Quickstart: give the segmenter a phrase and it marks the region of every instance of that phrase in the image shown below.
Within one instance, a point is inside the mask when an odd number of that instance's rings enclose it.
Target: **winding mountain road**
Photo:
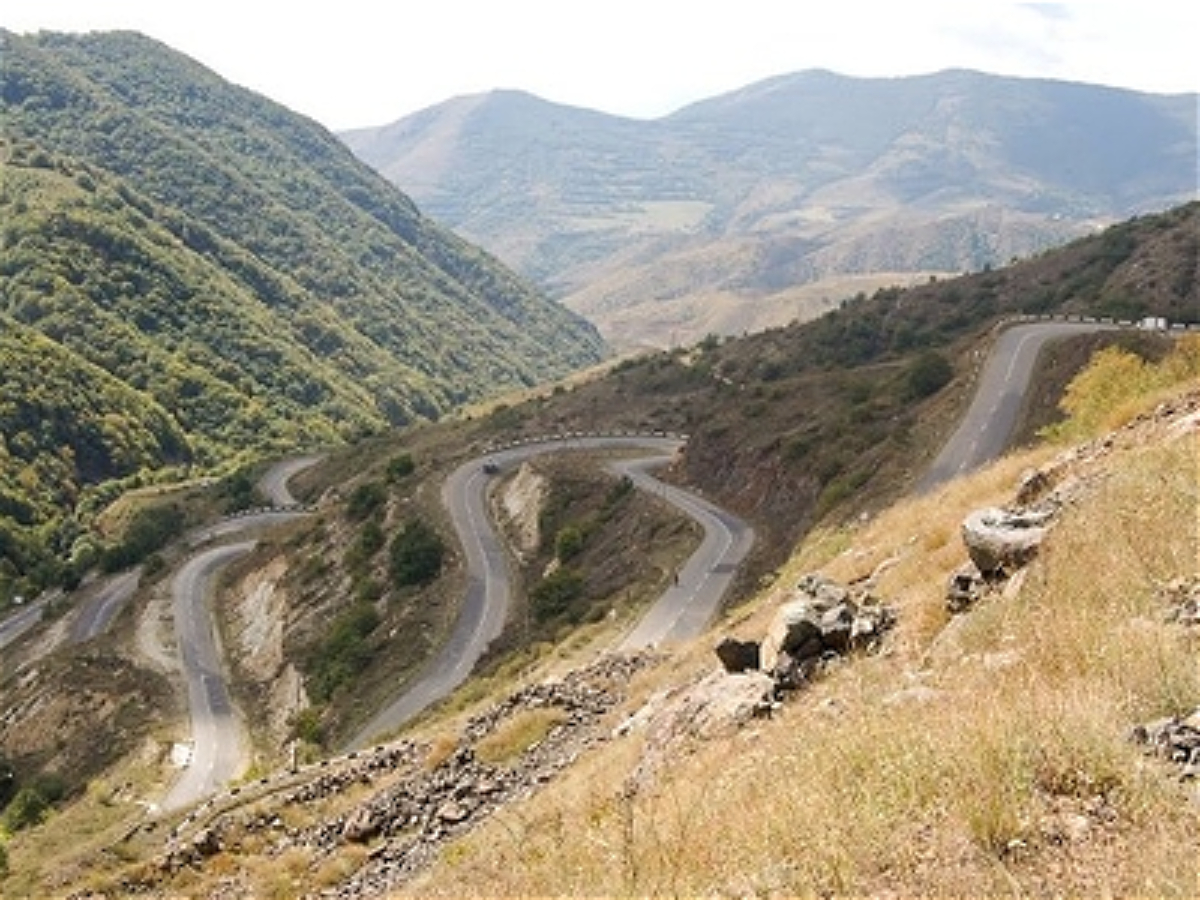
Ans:
[[[998,457],[1007,450],[1038,356],[1047,343],[1064,338],[1126,327],[1117,324],[1094,322],[1041,321],[1011,325],[1001,332],[983,367],[972,402],[960,423],[917,485],[918,492],[925,493]]]
[[[646,613],[620,646],[621,650],[635,650],[692,638],[703,632],[715,616],[737,573],[738,567],[753,545],[754,532],[747,523],[696,495],[653,478],[647,471],[669,461],[669,457],[618,461],[608,467],[619,475],[629,477],[639,489],[656,493],[702,525],[704,532],[702,544],[684,564],[675,582]]]
[[[488,479],[534,456],[567,450],[651,450],[653,457],[612,462],[608,468],[680,509],[704,527],[705,539],[679,572],[678,582],[668,589],[620,644],[620,649],[635,649],[692,637],[709,624],[754,538],[750,526],[695,495],[655,480],[648,472],[678,450],[683,441],[669,436],[575,436],[507,447],[489,455],[487,473],[478,459],[456,468],[443,486],[443,497],[466,556],[467,586],[462,608],[449,639],[405,692],[368,723],[350,743],[355,748],[396,729],[464,682],[485,650],[505,626],[511,595],[507,554],[489,520],[486,495]],[[168,810],[185,807],[222,788],[244,767],[247,740],[227,687],[209,603],[213,585],[221,569],[254,547],[253,539],[199,550],[176,574],[171,586],[179,650],[187,685],[192,734],[191,761],[161,805]],[[964,418],[917,486],[926,492],[999,456],[1008,446],[1038,354],[1049,341],[1124,326],[1094,322],[1041,321],[1010,326],[1001,333],[983,366],[973,399]],[[77,641],[100,632],[136,586],[136,572],[106,584],[72,634]],[[238,519],[232,519],[191,536],[192,547],[302,516],[295,510],[266,510]],[[304,457],[279,462],[260,480],[260,488],[277,506],[292,507],[297,503],[286,486],[291,477],[320,459]],[[0,648],[18,639],[41,618],[43,597],[0,622]]]
[[[479,461],[471,461],[454,472],[444,485],[443,498],[466,553],[468,581],[463,607],[450,638],[413,685],[374,718],[351,740],[351,747],[362,747],[373,737],[394,730],[463,683],[486,647],[502,630],[511,596],[505,551],[489,522],[485,492],[488,477]],[[693,494],[653,479],[646,471],[669,458],[661,455],[656,458],[617,462],[609,468],[632,479],[640,489],[654,491],[704,526],[705,541],[679,572],[679,577],[620,644],[621,649],[630,650],[693,637],[709,624],[754,538],[749,525]],[[1008,446],[1038,356],[1048,341],[1122,327],[1116,323],[1040,321],[1012,325],[1002,330],[981,372],[973,401],[960,424],[917,487],[926,492],[999,456]],[[567,449],[656,449],[665,454],[677,451],[682,441],[666,437],[578,437],[507,448],[492,455],[489,461],[498,473],[537,454]]]
[[[464,550],[468,580],[463,604],[448,641],[405,692],[368,722],[349,742],[352,749],[364,747],[374,738],[395,730],[464,682],[490,642],[501,633],[510,608],[511,592],[507,554],[490,521],[485,491],[489,480],[530,458],[552,452],[575,451],[654,450],[654,457],[612,463],[611,470],[630,477],[638,488],[655,493],[698,521],[705,530],[705,539],[680,572],[678,582],[660,598],[622,645],[625,650],[693,636],[708,623],[754,537],[749,525],[690,493],[655,480],[647,470],[669,461],[682,445],[681,439],[663,436],[629,436],[580,436],[530,443],[498,450],[487,457],[488,473],[479,459],[456,468],[443,485],[443,500]]]
[[[189,559],[172,580],[171,589],[176,634],[187,692],[192,737],[190,758],[184,771],[162,802],[162,808],[169,811],[188,806],[217,791],[238,775],[244,766],[248,741],[226,684],[210,599],[216,579],[224,567],[253,549],[255,542],[247,541],[208,549]]]
[[[220,790],[245,768],[249,742],[226,683],[223,661],[210,601],[217,578],[226,566],[253,550],[257,543],[253,539],[198,550],[176,573],[171,583],[172,606],[177,642],[187,692],[191,737],[190,755],[183,772],[161,803],[161,808],[168,811],[184,808]],[[221,538],[240,535],[304,516],[304,512],[265,510],[223,522],[189,536],[189,544],[194,547]],[[320,457],[304,457],[281,461],[270,468],[259,482],[259,489],[278,505],[293,507],[297,502],[288,489],[289,478],[319,461]]]

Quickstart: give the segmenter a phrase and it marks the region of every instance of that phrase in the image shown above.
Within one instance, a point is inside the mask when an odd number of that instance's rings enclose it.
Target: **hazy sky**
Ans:
[[[549,100],[636,117],[655,117],[701,98],[737,88],[765,77],[818,67],[853,75],[907,75],[961,66],[1002,74],[1052,77],[1163,92],[1200,91],[1200,5],[1191,0],[1103,0],[1044,3],[985,0],[491,0],[205,0],[10,0],[0,12],[0,26],[16,32],[132,29],[146,33],[199,60],[223,76],[262,93],[335,129],[385,124],[453,96],[499,88],[522,88]]]

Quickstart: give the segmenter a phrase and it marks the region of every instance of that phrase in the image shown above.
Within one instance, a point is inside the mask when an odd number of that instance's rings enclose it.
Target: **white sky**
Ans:
[[[226,78],[264,94],[335,129],[386,124],[456,95],[516,87],[553,101],[636,117],[656,117],[694,101],[772,76],[818,67],[852,75],[909,75],[962,66],[992,73],[1060,78],[1160,92],[1200,91],[1200,5],[1192,0],[1072,0],[1055,4],[992,0],[479,0],[8,0],[0,14],[0,27],[16,32],[127,29],[141,31],[197,59]]]

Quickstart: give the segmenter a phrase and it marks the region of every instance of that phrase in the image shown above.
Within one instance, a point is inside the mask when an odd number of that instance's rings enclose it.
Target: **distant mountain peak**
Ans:
[[[962,68],[904,77],[859,77],[811,68],[773,77],[689,105],[662,118],[642,122],[553,104],[525,94],[515,103],[502,93],[472,109],[472,115],[422,112],[386,128],[362,130],[342,136],[361,158],[418,198],[431,215],[483,245],[587,315],[618,343],[662,343],[700,338],[709,331],[740,333],[812,315],[860,285],[889,277],[898,282],[1008,262],[1138,212],[1164,209],[1195,197],[1196,97],[1156,95],[1069,82],[999,76]]]

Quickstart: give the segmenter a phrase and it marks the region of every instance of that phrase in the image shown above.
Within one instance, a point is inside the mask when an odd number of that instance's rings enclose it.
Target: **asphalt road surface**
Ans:
[[[71,625],[70,638],[72,643],[80,643],[96,637],[105,631],[116,615],[134,594],[140,582],[141,566],[131,570],[107,577],[88,587]]]
[[[696,495],[659,481],[648,474],[648,469],[666,462],[668,458],[644,460],[622,460],[609,467],[618,474],[629,477],[639,489],[657,494],[701,524],[705,534],[702,543],[680,570],[677,580],[655,603],[620,645],[622,650],[634,650],[692,638],[703,632],[713,619],[738,570],[739,565],[753,545],[754,533],[747,523]]]
[[[244,727],[233,704],[225,679],[222,657],[210,605],[214,582],[223,568],[255,547],[253,539],[217,546],[194,554],[175,575],[171,586],[176,635],[187,692],[191,727],[191,753],[186,769],[160,805],[167,811],[186,807],[220,790],[244,768],[248,745]],[[304,514],[296,511],[263,511],[224,521],[189,537],[191,546],[290,521]],[[290,506],[296,502],[288,489],[288,480],[300,471],[318,462],[319,456],[285,460],[271,467],[259,482],[260,489],[277,505]]]
[[[176,573],[171,586],[176,635],[187,689],[192,738],[190,762],[160,805],[167,811],[188,806],[217,791],[239,774],[244,765],[248,745],[243,726],[235,710],[225,682],[222,659],[209,601],[215,581],[223,567],[254,549],[254,541],[249,541],[209,549],[194,556]]]
[[[281,507],[295,506],[298,502],[289,490],[289,482],[294,476],[318,463],[323,458],[320,456],[304,456],[282,461],[270,467],[259,480],[258,489],[274,506]]]
[[[41,621],[44,607],[57,595],[53,594],[47,594],[27,603],[0,621],[0,651],[20,638],[33,627]]]
[[[395,730],[464,682],[491,641],[501,633],[509,611],[511,594],[507,554],[490,522],[485,489],[490,478],[482,460],[473,460],[456,469],[443,485],[443,498],[466,556],[467,584],[462,608],[448,640],[413,683],[391,704],[379,712],[349,743],[352,748],[364,747],[374,738]],[[748,526],[697,497],[653,479],[645,470],[666,461],[683,443],[674,437],[577,437],[506,448],[490,455],[486,463],[499,474],[536,455],[573,450],[649,449],[658,453],[654,458],[614,464],[614,470],[630,476],[639,488],[653,491],[698,520],[705,529],[705,540],[680,573],[679,581],[647,614],[651,622],[638,627],[624,642],[630,647],[683,638],[699,632],[714,614],[724,590],[754,537]]]
[[[1037,322],[1011,326],[1003,331],[994,345],[982,370],[973,400],[959,425],[918,484],[918,491],[923,493],[973,470],[998,457],[1007,450],[1038,355],[1048,342],[1068,337],[1120,328],[1113,324],[1076,322]]]
[[[186,539],[191,547],[195,548],[222,538],[240,535],[253,529],[261,529],[283,524],[304,517],[308,514],[297,510],[262,510],[228,519],[195,531],[189,534]]]

